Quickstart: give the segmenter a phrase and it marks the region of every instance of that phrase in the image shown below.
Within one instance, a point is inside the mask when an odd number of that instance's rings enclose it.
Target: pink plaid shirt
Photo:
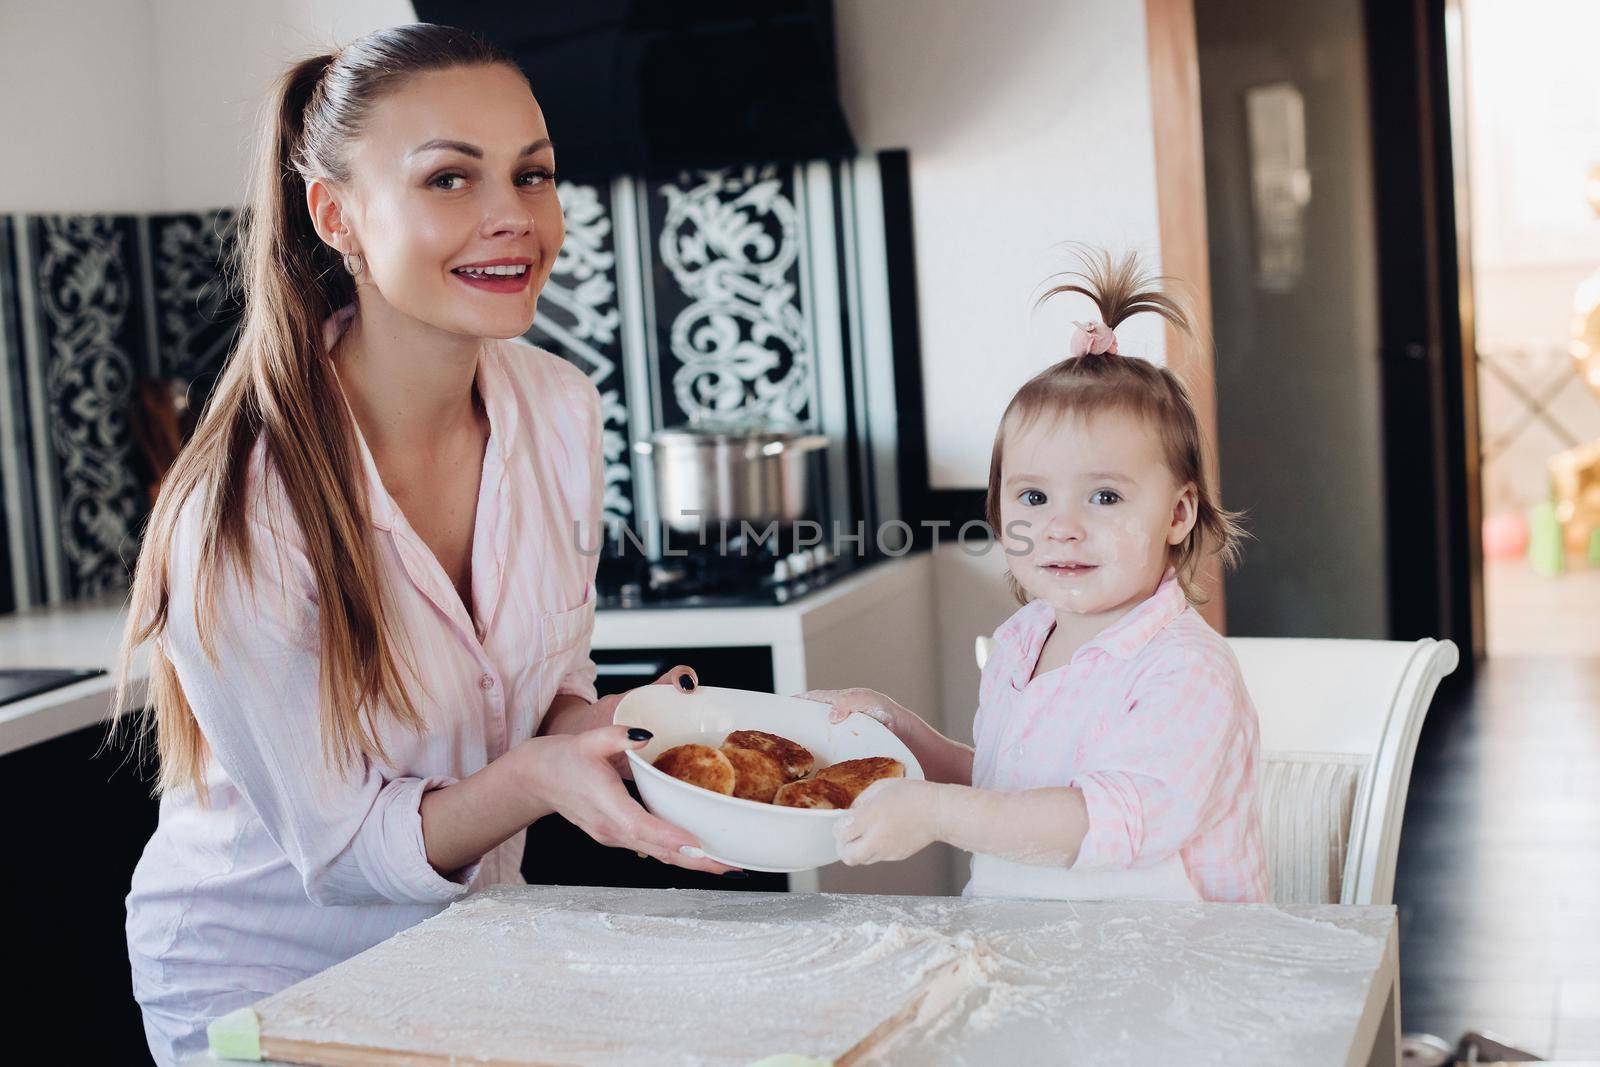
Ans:
[[[1259,743],[1256,715],[1230,647],[1189,604],[1171,571],[1151,597],[1080,648],[1066,665],[1029,679],[1055,621],[1052,607],[1042,599],[1024,606],[994,633],[996,644],[983,672],[975,728],[974,786],[1007,791],[1076,786],[1085,795],[1090,826],[1072,870],[1107,871],[1154,866],[1176,854],[1198,895],[1209,901],[1258,902],[1267,900],[1268,884],[1257,806]]]

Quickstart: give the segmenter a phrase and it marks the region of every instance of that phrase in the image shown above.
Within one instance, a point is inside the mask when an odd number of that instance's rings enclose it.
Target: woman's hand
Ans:
[[[577,697],[562,697],[553,702],[540,727],[541,735],[573,734],[612,726],[616,707],[629,694],[625,693],[603,696],[591,704]],[[697,675],[693,668],[680,664],[671,668],[651,684],[672,686],[683,692],[691,692],[699,685]],[[613,765],[624,778],[632,780],[631,766],[624,752],[618,752],[612,759]]]
[[[921,718],[885,694],[866,688],[849,688],[832,690],[812,690],[796,695],[801,699],[830,704],[829,723],[840,723],[853,713],[863,714],[878,721],[899,736],[912,727],[912,722],[923,724]]]
[[[650,814],[628,794],[613,763],[629,750],[641,748],[652,738],[648,731],[624,726],[608,726],[579,733],[539,737],[525,743],[527,787],[549,808],[562,815],[602,845],[630,849],[672,865],[720,874],[734,869],[706,858],[693,835]]]
[[[850,866],[905,859],[939,839],[943,795],[950,787],[915,779],[886,779],[874,783],[861,793],[847,813],[835,826],[835,836],[840,848],[840,860]]]

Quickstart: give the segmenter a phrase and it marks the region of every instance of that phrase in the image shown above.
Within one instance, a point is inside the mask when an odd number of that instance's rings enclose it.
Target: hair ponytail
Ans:
[[[1115,261],[1106,250],[1077,245],[1076,250],[1081,270],[1067,272],[1067,277],[1081,280],[1051,287],[1036,301],[1036,307],[1057,294],[1074,293],[1087,297],[1094,303],[1107,327],[1113,330],[1133,315],[1143,312],[1156,313],[1184,334],[1192,334],[1190,316],[1179,301],[1159,287],[1160,279],[1146,270],[1136,254],[1130,253]]]
[[[296,539],[312,569],[319,608],[322,742],[329,765],[343,768],[361,757],[387,759],[378,734],[383,715],[414,731],[424,727],[399,666],[404,652],[388,625],[359,446],[322,337],[326,318],[356,298],[353,282],[313,227],[305,199],[308,179],[348,180],[346,146],[360,131],[373,103],[405,78],[424,71],[514,62],[470,32],[418,23],[368,34],[340,52],[299,60],[279,77],[264,108],[249,202],[241,224],[245,315],[242,331],[193,436],[168,472],[148,524],[135,570],[113,711],[121,716],[134,650],[164,633],[168,620],[169,558],[180,512],[194,494],[202,497],[196,615],[205,653],[217,661],[209,636],[216,613],[215,585],[224,566],[237,566],[247,588],[252,577],[251,521],[276,522],[272,508],[256,513],[248,466],[256,442],[263,441],[270,475],[296,526]],[[203,801],[206,744],[172,665],[157,639],[152,648],[147,717],[161,758],[157,791],[193,784]]]

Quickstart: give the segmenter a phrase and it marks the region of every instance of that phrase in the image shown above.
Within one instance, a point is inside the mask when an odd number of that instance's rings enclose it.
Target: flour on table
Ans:
[[[515,1062],[738,1064],[784,1051],[835,1059],[874,1033],[901,1008],[965,973],[959,965],[974,952],[973,941],[894,921],[772,923],[531,908],[483,894],[257,1006],[267,1046],[273,1037]]]

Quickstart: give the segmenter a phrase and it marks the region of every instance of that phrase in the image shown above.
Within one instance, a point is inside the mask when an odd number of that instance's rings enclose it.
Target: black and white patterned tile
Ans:
[[[237,338],[243,315],[238,258],[239,214],[230,208],[199,213],[156,215],[149,222],[155,350],[151,353],[151,374],[164,379],[181,379],[191,383],[190,403],[201,407]]]
[[[136,533],[147,510],[147,494],[138,477],[129,417],[145,341],[136,219],[126,216],[28,216],[18,227],[16,249],[21,328],[22,370],[43,573],[34,603],[96,595],[124,587],[137,548]]]
[[[795,169],[770,164],[683,173],[672,180],[648,183],[646,232],[654,262],[651,276],[660,422],[669,427],[705,417],[749,416],[774,425],[798,426],[811,418],[815,384],[809,308],[802,305],[800,261],[805,231],[796,204]]]
[[[622,368],[621,316],[618,298],[616,241],[609,190],[592,185],[561,181],[558,186],[566,228],[566,238],[540,298],[537,317],[526,338],[582,368],[601,394],[603,419],[604,483],[604,517],[608,525],[627,524],[635,512],[633,476],[629,453],[629,417],[627,388]]]

